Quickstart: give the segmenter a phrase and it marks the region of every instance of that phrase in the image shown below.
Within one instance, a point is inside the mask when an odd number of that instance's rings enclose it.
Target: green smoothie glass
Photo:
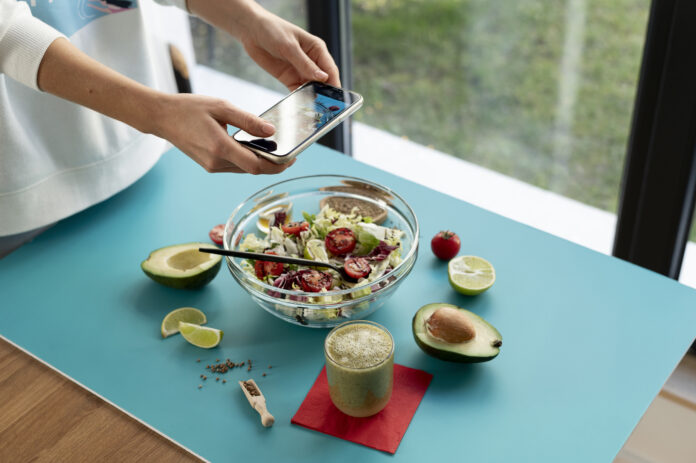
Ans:
[[[366,417],[376,414],[386,406],[391,397],[393,382],[394,341],[388,330],[377,323],[363,320],[347,321],[334,328],[326,337],[324,348],[330,397],[335,406],[345,414],[355,417]]]

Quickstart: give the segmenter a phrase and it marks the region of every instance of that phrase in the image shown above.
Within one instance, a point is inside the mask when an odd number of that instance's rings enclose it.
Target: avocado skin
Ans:
[[[495,355],[489,356],[468,356],[464,354],[438,349],[431,346],[421,340],[417,334],[416,322],[419,314],[423,309],[431,305],[430,303],[417,311],[412,320],[412,333],[416,343],[426,354],[444,361],[459,363],[481,363],[489,361],[497,357],[500,352],[500,348]]]
[[[487,357],[473,357],[433,348],[420,340],[414,332],[414,338],[417,344],[426,354],[444,361],[460,363],[481,363],[489,361],[495,358],[498,354]]]
[[[213,280],[221,268],[222,260],[219,261],[219,262],[209,269],[195,276],[185,278],[169,277],[150,272],[143,267],[144,261],[141,267],[146,275],[155,281],[166,286],[178,289],[197,289],[204,286]]]

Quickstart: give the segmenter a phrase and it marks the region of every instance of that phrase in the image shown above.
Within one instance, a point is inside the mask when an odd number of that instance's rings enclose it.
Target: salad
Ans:
[[[277,288],[317,293],[317,297],[303,298],[306,303],[338,303],[346,296],[325,294],[331,291],[359,288],[348,297],[356,299],[379,289],[373,282],[394,269],[401,261],[402,238],[404,232],[396,228],[389,228],[375,224],[370,217],[362,217],[355,208],[350,214],[344,214],[326,206],[316,215],[303,212],[303,221],[291,221],[285,211],[277,212],[269,222],[268,233],[263,237],[248,233],[239,245],[239,250],[303,258],[342,266],[347,274],[358,282],[345,280],[340,273],[328,268],[319,267],[313,268],[289,264],[250,260],[242,261],[242,269],[249,274]],[[279,292],[274,296],[281,297]]]

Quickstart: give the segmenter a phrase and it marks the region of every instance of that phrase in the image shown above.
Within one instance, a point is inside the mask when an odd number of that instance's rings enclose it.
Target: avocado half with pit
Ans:
[[[164,247],[151,252],[147,259],[141,263],[141,267],[145,274],[157,282],[166,286],[182,289],[193,289],[202,287],[211,281],[216,276],[220,269],[223,256],[199,252],[198,247],[212,247],[208,244],[202,243],[187,243]]]
[[[415,341],[422,350],[432,356],[447,361],[465,363],[473,363],[489,361],[498,356],[502,342],[502,336],[493,326],[477,315],[469,311],[450,304],[442,303],[432,303],[421,307],[416,313],[413,319],[412,328]]]

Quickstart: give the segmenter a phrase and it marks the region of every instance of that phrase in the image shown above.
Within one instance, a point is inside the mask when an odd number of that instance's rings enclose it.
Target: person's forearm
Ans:
[[[233,106],[225,100],[190,94],[168,94],[153,90],[97,62],[81,52],[66,39],[56,39],[47,49],[39,68],[37,81],[40,89],[126,123],[143,132],[153,134],[169,141],[209,172],[247,172],[255,174],[279,173],[291,164],[277,165],[260,157],[229,137],[226,126],[233,125],[255,136],[263,137],[273,135],[274,127],[260,118]]]
[[[225,31],[236,38],[241,39],[253,25],[255,21],[259,16],[264,14],[265,10],[252,0],[188,0],[187,4],[189,11],[214,26]]]
[[[86,55],[65,39],[56,39],[46,51],[40,65],[37,79],[39,88],[44,91],[89,108],[125,123],[145,133],[155,133],[157,106],[166,94],[153,90],[103,65]]]

